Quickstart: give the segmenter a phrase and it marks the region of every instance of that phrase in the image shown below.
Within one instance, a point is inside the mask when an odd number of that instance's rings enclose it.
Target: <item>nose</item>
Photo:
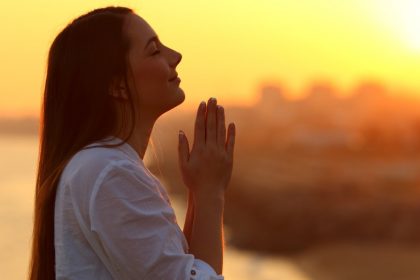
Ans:
[[[179,64],[182,59],[182,54],[176,51],[172,51],[174,52],[173,58],[171,66],[174,67],[175,67]]]

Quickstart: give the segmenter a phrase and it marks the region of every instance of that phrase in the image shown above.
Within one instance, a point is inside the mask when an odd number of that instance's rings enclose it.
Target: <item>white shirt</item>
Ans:
[[[75,154],[67,164],[59,180],[55,203],[55,256],[56,279],[77,280],[105,279],[184,280],[194,279],[201,280],[224,280],[223,276],[217,274],[210,265],[188,253],[188,244],[183,233],[178,224],[166,190],[159,181],[145,166],[142,160],[128,142],[116,148],[97,147],[89,149],[83,149]],[[106,143],[121,143],[121,138],[107,137],[101,142],[92,143],[86,147]]]

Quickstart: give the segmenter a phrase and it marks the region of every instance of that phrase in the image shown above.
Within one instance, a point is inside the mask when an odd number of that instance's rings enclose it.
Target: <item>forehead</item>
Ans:
[[[129,38],[132,43],[133,44],[144,47],[149,38],[154,37],[152,36],[157,36],[155,32],[152,28],[144,19],[137,15],[133,14],[128,14],[127,17],[125,25],[125,31]]]

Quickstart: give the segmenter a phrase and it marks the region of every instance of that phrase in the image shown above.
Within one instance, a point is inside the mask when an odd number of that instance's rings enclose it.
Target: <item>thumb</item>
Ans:
[[[189,145],[187,137],[186,137],[184,132],[181,129],[179,132],[179,142],[178,146],[179,162],[181,166],[183,166],[188,162],[189,158]]]

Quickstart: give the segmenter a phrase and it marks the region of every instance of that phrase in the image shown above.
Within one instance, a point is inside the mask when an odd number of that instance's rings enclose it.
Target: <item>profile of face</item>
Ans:
[[[176,68],[182,57],[180,53],[166,46],[159,40],[158,36],[149,24],[143,19],[135,14],[128,14],[125,22],[124,31],[130,41],[130,49],[128,55],[128,61],[132,71],[128,78],[128,84],[132,93],[137,93],[138,102],[137,109],[139,109],[140,115],[155,118],[175,107],[180,104],[186,99],[183,91],[180,87],[180,80],[177,76]]]

